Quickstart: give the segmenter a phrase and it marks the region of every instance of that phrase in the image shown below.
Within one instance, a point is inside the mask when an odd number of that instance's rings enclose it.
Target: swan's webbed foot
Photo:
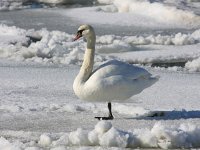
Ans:
[[[114,118],[112,114],[111,107],[111,103],[109,101],[108,105],[109,115],[108,117],[95,117],[96,119],[101,120],[113,120]]]
[[[96,119],[101,120],[113,120],[115,118],[113,116],[109,116],[107,117],[95,117]]]

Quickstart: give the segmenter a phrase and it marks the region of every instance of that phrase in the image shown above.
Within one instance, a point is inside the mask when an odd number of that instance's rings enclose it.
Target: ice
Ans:
[[[86,111],[84,110],[87,110],[82,107],[77,105],[73,105],[67,104],[66,105],[62,107],[62,111],[73,112]]]
[[[122,4],[120,0],[116,0],[113,2],[115,7],[117,7],[119,12],[130,12],[134,14],[139,15],[145,16],[149,18],[151,18],[157,21],[168,23],[174,23],[172,24],[181,23],[186,23],[193,24],[198,22],[199,24],[199,16],[197,16],[192,12],[185,10],[177,9],[176,7],[170,6],[165,5],[162,3],[147,1],[128,0],[123,1],[123,3]]]
[[[66,134],[62,133],[58,141],[53,141],[51,146],[51,141],[50,137],[46,134],[42,134],[40,137],[39,144],[41,144],[43,148],[50,148],[53,150],[62,150],[67,148],[67,147],[72,145],[77,146],[90,146],[92,145],[97,147],[101,146],[106,147],[110,147],[133,148],[159,148],[163,149],[180,148],[187,148],[196,147],[200,146],[199,141],[200,136],[199,135],[200,131],[199,127],[189,123],[187,124],[181,124],[177,127],[171,126],[167,126],[160,122],[155,123],[151,129],[139,128],[132,131],[125,131],[112,126],[111,122],[107,121],[99,121],[96,125],[94,129],[90,131],[79,128],[75,131],[70,132]],[[13,150],[18,150],[23,147],[27,150],[38,150],[39,148],[37,145],[33,146],[27,146],[30,144],[23,144],[19,142],[11,143],[7,140],[1,136],[0,141],[0,146],[4,148],[9,148]],[[97,132],[100,130],[104,132]],[[52,134],[51,136],[56,136]],[[97,130],[98,125],[98,131]]]
[[[179,10],[185,10],[189,12],[193,12],[196,14],[200,13],[199,12],[198,7],[199,9],[199,0],[182,0],[178,1],[174,0],[135,0],[129,1],[131,0],[126,0],[122,2],[118,0],[96,0],[101,4],[114,4],[115,8],[116,6],[120,9],[126,12],[131,12],[136,10],[140,10],[140,8],[146,8],[146,6],[148,6],[147,11],[150,7],[153,8],[154,6],[158,6],[159,7],[155,10],[151,11],[150,15],[153,12],[169,12],[169,10],[179,11],[180,12]],[[133,10],[132,8],[135,8],[136,5],[140,3],[141,4],[137,9]],[[169,13],[167,14],[169,15],[174,12],[173,11]],[[159,9],[163,7],[166,7],[161,10]],[[130,6],[133,4],[135,4],[135,6]],[[164,9],[169,8],[167,11]],[[193,7],[192,9],[190,8]],[[144,12],[146,12],[145,10]],[[139,11],[138,13],[140,13]],[[159,11],[156,11],[157,10]]]
[[[9,141],[2,137],[0,137],[0,146],[2,150],[21,150],[17,144],[13,144],[9,142]]]
[[[53,148],[50,150],[65,150],[67,149],[63,146],[59,147]]]
[[[69,141],[70,143],[69,139],[69,135],[67,134],[62,135],[58,140],[52,142],[53,147],[54,146],[65,145],[69,145]]]
[[[97,64],[105,61],[110,59],[114,56],[129,62],[142,63],[147,63],[163,61],[168,61],[176,59],[177,61],[180,60],[190,61],[198,57],[198,46],[196,46],[200,43],[199,34],[199,29],[191,33],[185,34],[180,32],[176,34],[169,35],[165,35],[157,34],[159,35],[136,36],[125,36],[107,35],[97,36],[97,40],[96,49],[97,53],[95,59],[95,61]],[[8,58],[17,61],[35,62],[39,63],[50,64],[50,63],[57,64],[76,64],[80,65],[82,61],[85,47],[85,43],[81,40],[77,42],[72,41],[74,35],[69,34],[64,32],[56,31],[50,31],[43,29],[36,31],[32,29],[28,30],[21,29],[13,26],[0,25],[0,40],[1,38],[0,47],[0,57],[4,58]],[[160,51],[140,51],[140,49],[146,49],[147,44],[154,49],[160,49]],[[192,65],[194,71],[198,71],[198,65]],[[36,42],[31,41],[30,36],[38,39],[38,41]],[[188,46],[181,50],[181,46],[185,45],[191,45],[189,49],[189,46]],[[172,45],[170,49],[166,50],[166,46]],[[126,57],[127,54],[132,58]],[[189,61],[186,68],[188,68]]]
[[[25,148],[25,150],[42,150],[40,148],[36,147],[29,147]]]
[[[152,149],[188,149],[200,147],[200,115],[199,106],[200,88],[199,84],[200,60],[200,24],[199,20],[200,8],[199,1],[193,0],[183,0],[179,1],[173,0],[99,0],[96,6],[96,1],[62,0],[40,0],[40,2],[55,4],[81,4],[69,7],[47,8],[0,12],[4,16],[0,23],[0,98],[0,129],[0,150],[41,150],[45,149],[54,150],[81,149],[93,150],[98,149],[118,150],[127,148]],[[91,103],[79,100],[75,95],[72,88],[73,81],[80,68],[85,50],[85,42],[81,39],[75,42],[72,40],[79,24],[88,23],[93,25],[97,34],[96,43],[95,68],[100,64],[111,59],[117,59],[143,67],[153,74],[160,76],[160,80],[155,84],[141,93],[121,103],[112,102],[113,121],[97,121],[94,116],[108,116],[107,103]],[[30,6],[24,6],[24,0],[5,0],[0,2],[0,10],[8,10],[30,8]],[[174,63],[175,65],[167,69],[162,67],[151,67],[155,63]],[[185,63],[185,66],[179,66],[175,63]],[[86,7],[82,7],[83,4],[93,4]]]
[[[185,64],[185,68],[192,72],[194,72],[198,71],[199,73],[200,69],[200,56],[199,58],[192,60],[194,61],[189,61]]]
[[[40,137],[39,143],[40,145],[45,147],[50,146],[50,145],[52,141],[50,136],[46,134],[42,134]]]
[[[69,134],[69,138],[70,142],[74,145],[82,146],[84,145],[88,145],[89,147],[90,143],[88,137],[88,131],[81,129],[83,128],[78,128],[76,131],[72,132]]]
[[[127,147],[128,143],[129,134],[125,132],[119,130],[113,127],[109,130],[109,131],[102,135],[100,138],[99,144],[102,146],[111,147],[120,147],[124,148]]]
[[[98,133],[94,130],[90,131],[88,134],[88,138],[92,146],[98,145],[99,142]]]
[[[197,8],[195,4],[185,1],[181,3],[176,1],[172,1],[172,5],[169,1],[162,1],[140,0],[142,1],[136,0],[124,0],[123,2],[120,0],[115,0],[112,2],[109,0],[107,1],[98,1],[101,3],[107,4],[111,3],[110,5],[102,6],[91,7],[81,8],[77,8],[69,11],[63,14],[71,17],[75,20],[92,24],[103,25],[107,24],[112,25],[133,26],[153,29],[174,28],[185,28],[189,29],[194,28],[198,28],[200,24],[199,9],[199,5]],[[191,9],[191,7],[194,8],[195,9]]]
[[[18,106],[13,106],[5,105],[1,105],[0,107],[0,111],[13,112],[20,112],[22,108]]]
[[[56,4],[92,4],[93,0],[36,0],[36,1],[45,3]]]
[[[29,8],[33,7],[31,8],[37,8],[36,3],[42,3],[54,5],[58,4],[60,5],[65,4],[69,5],[80,4],[85,4],[83,5],[89,4],[93,4],[94,2],[94,0],[80,0],[82,1],[78,0],[31,0],[33,1],[29,0],[3,0],[1,1],[0,2],[0,11],[11,10],[22,9]],[[42,7],[45,5],[40,5],[40,7]],[[30,5],[27,5],[28,4]]]
[[[112,4],[114,0],[96,0],[99,2],[97,3],[104,4]]]
[[[46,3],[55,4],[59,4],[66,3],[74,0],[38,0],[36,1]]]
[[[200,40],[200,29],[195,31],[191,34],[191,38],[192,37],[197,40]]]
[[[146,130],[142,131],[140,129],[137,141],[139,141],[139,143],[137,143],[145,148],[149,148],[147,147],[151,148],[155,148],[158,147],[157,140],[156,138],[153,134],[152,135],[150,130]],[[144,133],[141,133],[142,132]]]
[[[1,54],[0,52],[0,57],[13,59],[19,61],[32,61],[40,63],[45,63],[68,64],[80,64],[83,58],[84,49],[85,49],[83,41],[77,42],[73,42],[72,40],[74,36],[75,35],[70,35],[66,33],[58,31],[54,31],[50,32],[45,29],[40,30],[40,31],[29,30],[27,31],[19,28],[13,27],[9,27],[1,24],[0,29],[0,39],[2,39],[0,43],[0,48]],[[31,36],[35,37],[35,35],[41,37],[41,40],[37,42],[31,42],[30,39],[26,36]],[[96,62],[102,61],[106,60],[105,57],[99,56],[97,57],[96,58]]]
[[[100,121],[97,125],[96,123],[95,130],[96,132],[101,135],[102,134],[108,131],[112,126],[113,125],[109,122],[105,121]]]
[[[199,145],[199,143],[195,140],[199,138],[197,134],[195,133],[199,133],[199,128],[194,126],[191,124],[181,124],[179,128],[177,129],[172,129],[168,127],[163,126],[163,125],[158,122],[159,123],[155,124],[151,131],[156,137],[157,138],[159,143],[158,143],[161,148],[166,148],[183,147],[191,147],[195,146],[195,147]]]
[[[16,145],[22,149],[33,147],[45,149],[50,149],[63,147],[67,149],[79,146],[83,149],[83,146],[93,149],[101,147],[108,147],[112,146],[134,148],[188,148],[188,144],[192,147],[198,146],[199,122],[199,85],[199,74],[194,74],[169,72],[163,73],[159,71],[160,78],[159,82],[139,95],[130,99],[131,103],[112,103],[113,113],[115,118],[112,122],[106,121],[98,121],[93,118],[99,115],[106,116],[108,112],[107,108],[107,104],[100,104],[83,102],[79,100],[74,96],[71,85],[75,76],[78,71],[79,67],[75,66],[75,68],[68,66],[69,67],[42,66],[39,64],[27,67],[25,64],[18,67],[16,63],[12,62],[14,64],[5,63],[1,64],[1,71],[0,86],[1,90],[0,94],[2,98],[1,103],[5,105],[23,107],[20,111],[16,111],[10,112],[5,109],[0,111],[1,115],[0,120],[2,129],[0,132],[2,137],[6,138],[10,146]],[[161,111],[166,110],[166,116],[155,118],[147,117],[152,111],[155,112],[155,110]],[[158,74],[158,72],[152,72],[152,74]],[[64,109],[67,105],[70,109]],[[187,111],[182,110],[184,107]]]
[[[118,112],[116,113],[128,115],[133,117],[144,116],[148,116],[151,112],[148,110],[141,107],[135,107],[122,104],[116,104],[113,109],[113,111]]]
[[[27,6],[23,6],[23,3],[29,0],[3,0],[1,1],[0,2],[0,11],[3,10],[13,10],[18,9],[27,8]]]
[[[97,43],[100,44],[104,45],[107,44],[119,45],[119,46],[124,44],[136,45],[148,45],[152,44],[161,45],[188,45],[198,43],[200,42],[199,37],[198,30],[196,30],[191,34],[186,34],[180,33],[180,32],[174,35],[163,35],[159,34],[157,35],[139,36],[125,36],[123,37],[111,35],[105,35],[97,38]],[[126,47],[128,47],[127,45]]]
[[[10,27],[9,27],[5,25],[1,24],[0,27],[0,42],[1,40],[0,44],[9,44],[11,43],[16,44],[14,43],[22,44],[26,44],[28,40],[29,39],[25,37],[26,31],[26,30],[21,29],[14,26]]]

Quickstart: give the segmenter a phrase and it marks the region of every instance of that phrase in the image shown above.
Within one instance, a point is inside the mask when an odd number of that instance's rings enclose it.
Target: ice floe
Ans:
[[[127,36],[107,35],[97,36],[96,45],[96,52],[95,62],[100,63],[114,58],[119,59],[133,63],[139,63],[145,64],[157,62],[170,62],[168,61],[177,62],[181,61],[187,62],[186,69],[195,71],[199,71],[198,66],[199,49],[198,46],[200,42],[200,33],[199,29],[198,29],[191,33],[180,33],[169,35],[162,35],[164,34],[152,35]],[[42,63],[65,64],[67,65],[72,64],[76,64],[80,65],[82,61],[85,48],[85,44],[83,40],[77,42],[73,42],[74,35],[59,31],[49,31],[45,29],[38,30],[36,31],[32,29],[28,30],[21,29],[14,26],[7,26],[2,24],[0,27],[0,57],[9,59],[17,61],[21,61]]]
[[[167,126],[160,122],[156,122],[152,128],[138,128],[131,131],[126,131],[117,128],[113,126],[111,122],[107,121],[99,121],[92,130],[88,130],[80,128],[76,130],[71,132],[55,134],[53,133],[46,134],[42,133],[38,140],[39,140],[38,144],[33,141],[10,141],[1,136],[0,141],[0,145],[3,150],[7,149],[18,150],[24,149],[29,150],[37,150],[41,148],[47,148],[55,150],[61,150],[78,146],[84,146],[90,148],[97,149],[101,146],[109,148],[109,147],[128,148],[159,148],[163,149],[180,148],[194,148],[200,146],[199,141],[200,137],[199,135],[200,131],[200,127],[190,124],[183,123],[176,127],[172,125],[171,126]],[[94,145],[96,147],[90,147]]]

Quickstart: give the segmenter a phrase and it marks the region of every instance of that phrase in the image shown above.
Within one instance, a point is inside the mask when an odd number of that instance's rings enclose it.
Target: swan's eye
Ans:
[[[80,30],[76,33],[82,36],[82,32],[85,30],[83,29],[84,30]]]
[[[85,30],[79,30],[77,33],[76,37],[74,38],[74,42],[75,41],[81,37],[82,37],[82,32]]]

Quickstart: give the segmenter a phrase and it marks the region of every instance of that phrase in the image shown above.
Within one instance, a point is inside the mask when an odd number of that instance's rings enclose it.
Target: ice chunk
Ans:
[[[90,143],[88,139],[88,132],[87,131],[82,129],[83,128],[79,128],[75,131],[70,133],[69,135],[69,139],[72,144],[75,145],[81,146],[82,145],[90,145]]]
[[[49,146],[50,145],[52,141],[50,136],[47,134],[42,134],[40,137],[39,144],[43,146]]]
[[[98,122],[95,126],[95,130],[98,134],[102,134],[108,131],[112,126],[111,122],[105,121],[102,121]]]

